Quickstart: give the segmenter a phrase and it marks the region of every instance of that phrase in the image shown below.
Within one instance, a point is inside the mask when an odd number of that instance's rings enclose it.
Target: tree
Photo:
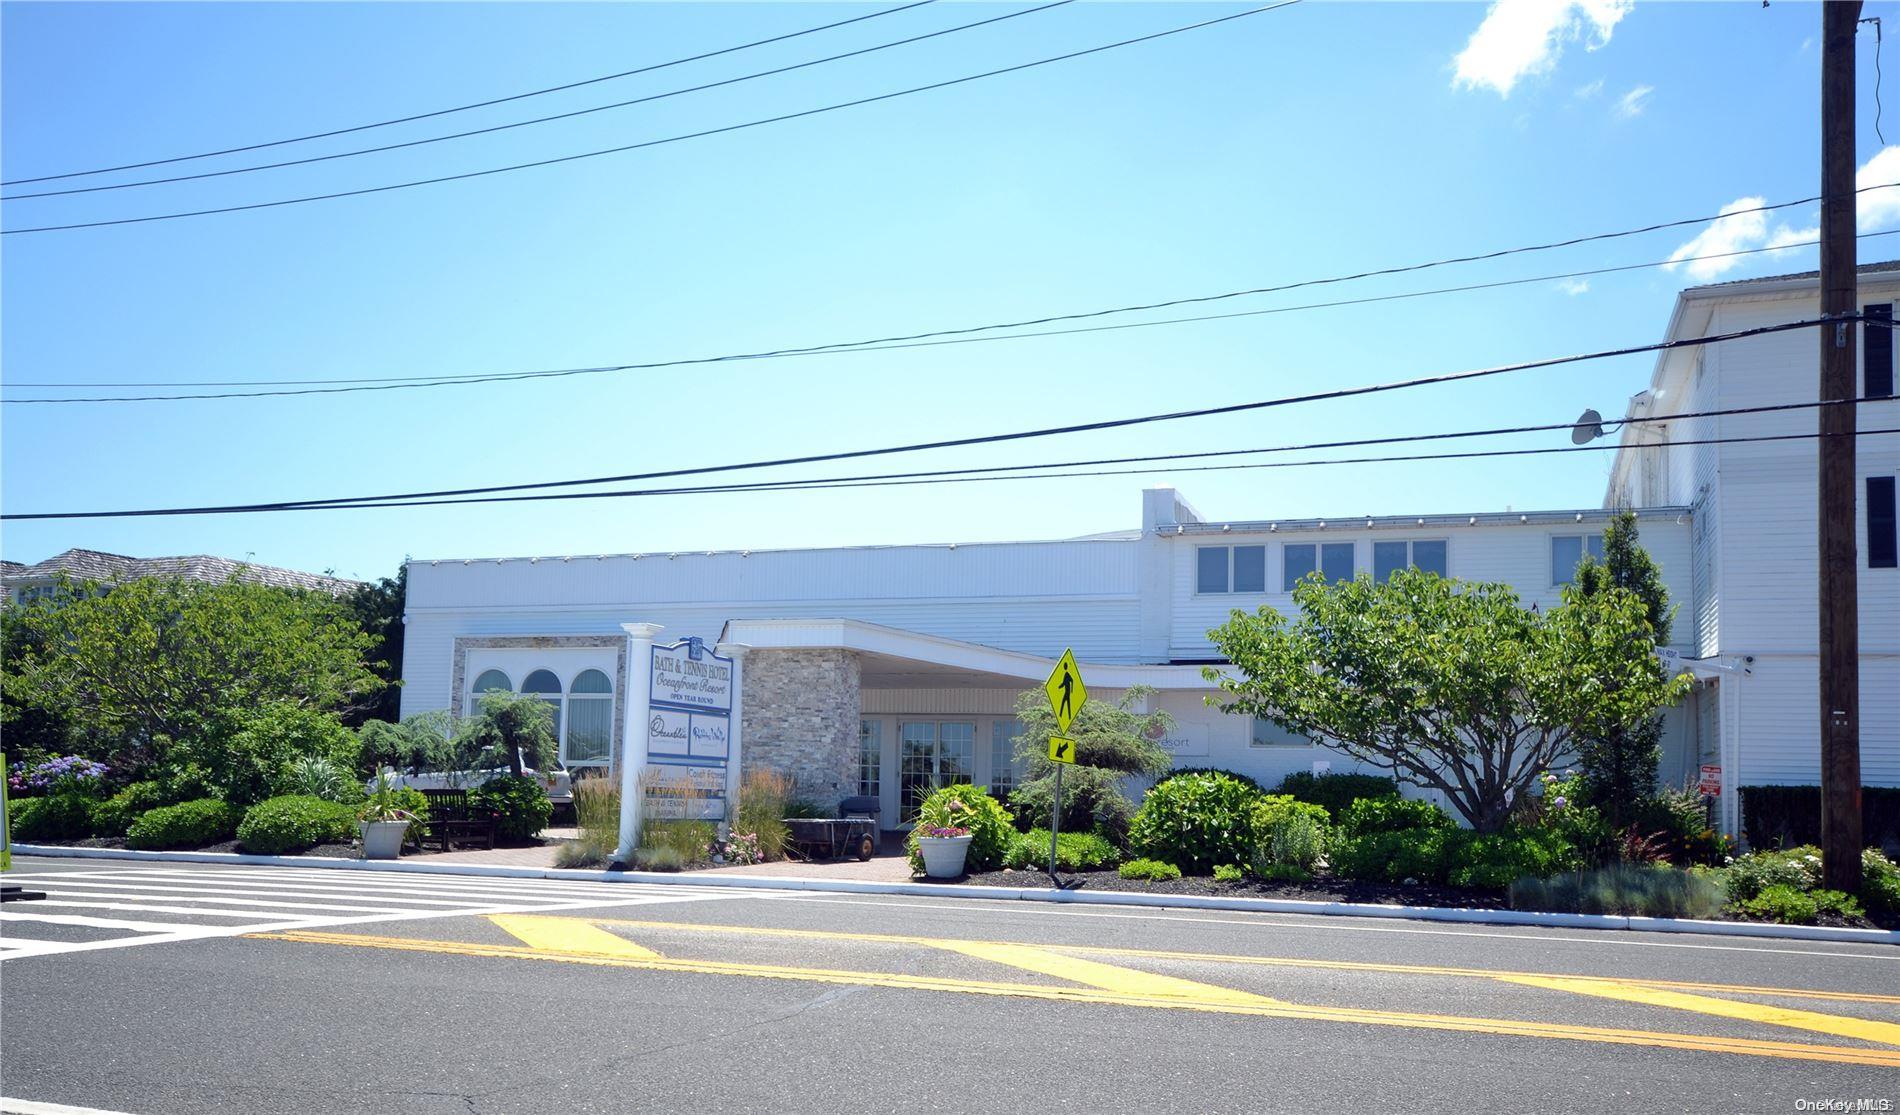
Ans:
[[[379,640],[368,668],[386,684],[362,703],[344,712],[344,722],[357,728],[371,721],[395,722],[399,717],[407,570],[405,561],[395,576],[364,584],[342,599],[344,607],[364,631]]]
[[[526,766],[545,772],[555,758],[558,745],[554,730],[553,711],[547,702],[536,696],[495,691],[482,694],[477,715],[462,720],[453,741],[459,769],[488,769],[506,764],[514,776],[521,776]]]
[[[1065,831],[1097,830],[1118,843],[1124,838],[1135,808],[1120,788],[1125,778],[1154,776],[1170,770],[1173,757],[1155,742],[1174,726],[1172,717],[1164,711],[1137,712],[1135,708],[1156,693],[1152,688],[1137,686],[1126,691],[1118,702],[1095,700],[1083,705],[1065,733],[1076,741],[1076,763],[1063,773],[1062,826]],[[1011,795],[1009,805],[1022,826],[1047,826],[1054,804],[1055,763],[1047,757],[1048,737],[1056,733],[1057,723],[1046,694],[1039,688],[1018,695],[1015,713],[1025,730],[1016,742],[1018,758],[1024,762],[1026,778]]]
[[[1680,693],[1680,683],[1666,680],[1652,652],[1651,628],[1641,599],[1621,588],[1587,596],[1567,589],[1563,603],[1544,616],[1522,606],[1508,585],[1452,582],[1432,574],[1406,569],[1382,584],[1366,577],[1331,586],[1315,575],[1296,587],[1297,622],[1266,606],[1253,616],[1238,612],[1209,635],[1235,669],[1206,671],[1227,695],[1222,709],[1269,719],[1416,786],[1437,790],[1480,832],[1493,832],[1506,822],[1513,804],[1545,770],[1569,757],[1575,738],[1644,716]]]
[[[364,723],[358,730],[360,772],[369,777],[386,767],[416,775],[424,770],[449,769],[454,761],[452,724],[447,710],[435,709],[414,714],[397,722],[374,720]]]
[[[1654,796],[1661,751],[1662,716],[1648,712],[1626,723],[1613,723],[1603,731],[1580,736],[1577,747],[1584,801],[1597,808],[1614,829],[1621,830],[1632,824]],[[1674,612],[1658,566],[1640,545],[1636,514],[1626,509],[1616,513],[1604,534],[1604,558],[1600,561],[1588,557],[1577,569],[1573,588],[1580,597],[1591,598],[1617,591],[1631,593],[1641,602],[1651,633],[1651,647],[1668,643]]]
[[[78,732],[104,747],[119,747],[134,768],[160,757],[175,741],[224,732],[247,711],[273,702],[320,710],[339,710],[382,685],[363,662],[376,641],[352,621],[340,603],[327,595],[248,583],[235,579],[213,584],[178,579],[146,578],[108,586],[59,581],[52,594],[20,607],[9,620],[23,626],[22,653],[5,661],[0,676],[9,704],[63,711]]]

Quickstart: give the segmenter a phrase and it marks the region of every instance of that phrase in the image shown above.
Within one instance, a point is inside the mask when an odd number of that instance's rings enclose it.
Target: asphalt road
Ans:
[[[14,880],[48,889],[52,901],[0,907],[0,1095],[143,1115],[176,1112],[731,1112],[1804,1111],[1835,1101],[1900,1106],[1900,949],[1874,946],[1019,903],[282,870],[18,859]]]

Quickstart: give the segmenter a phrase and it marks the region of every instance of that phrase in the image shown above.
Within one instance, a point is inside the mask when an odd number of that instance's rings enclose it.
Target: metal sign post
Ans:
[[[1052,810],[1049,873],[1053,881],[1057,871],[1057,852],[1062,802],[1062,768],[1075,762],[1076,742],[1065,734],[1087,699],[1087,692],[1071,649],[1067,648],[1046,682],[1044,688],[1057,724],[1057,733],[1050,737],[1048,756],[1056,766]]]

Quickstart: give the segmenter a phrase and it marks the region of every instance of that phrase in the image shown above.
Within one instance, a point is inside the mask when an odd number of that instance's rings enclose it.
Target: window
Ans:
[[[965,721],[905,721],[899,723],[900,763],[899,810],[905,824],[912,823],[922,802],[931,792],[944,786],[971,783],[974,748],[974,723]]]
[[[1317,569],[1317,546],[1310,544],[1288,544],[1283,547],[1283,591],[1291,592],[1299,581]]]
[[[1264,545],[1250,546],[1214,546],[1197,548],[1197,573],[1196,592],[1200,594],[1245,593],[1260,593],[1266,590],[1266,559]]]
[[[565,765],[602,765],[610,761],[613,731],[613,704],[612,683],[604,673],[595,669],[586,669],[575,678],[568,699],[567,733],[561,751]]]
[[[1327,581],[1334,583],[1352,580],[1354,573],[1354,543],[1343,543],[1325,544],[1320,547],[1320,559],[1321,571]]]
[[[1867,477],[1867,506],[1868,562],[1870,568],[1895,568],[1900,565],[1900,538],[1896,535],[1900,527],[1896,520],[1896,478],[1892,476]]]
[[[1602,534],[1586,535],[1561,535],[1552,537],[1552,557],[1551,574],[1553,587],[1570,584],[1574,579],[1575,571],[1586,551],[1592,558],[1601,560],[1604,552]]]
[[[875,798],[880,796],[881,785],[880,780],[882,745],[882,720],[860,719],[860,743],[858,769],[858,795]]]
[[[1206,594],[1226,593],[1229,589],[1229,547],[1200,547],[1197,551],[1198,570],[1197,575],[1197,593]]]
[[[991,773],[989,789],[994,796],[1004,798],[1015,788],[1017,781],[1015,757],[1017,740],[1025,733],[1021,720],[1011,719],[993,719],[990,757]]]
[[[1289,731],[1270,720],[1255,717],[1252,722],[1252,730],[1250,745],[1254,747],[1311,747],[1314,743],[1309,737]]]
[[[479,703],[483,695],[492,692],[513,692],[513,683],[503,671],[490,669],[483,672],[479,675],[471,689],[465,716],[474,716],[480,714]]]
[[[1880,319],[1863,324],[1863,394],[1868,397],[1890,398],[1895,395],[1895,376],[1893,356],[1892,318],[1893,304],[1888,303],[1867,305],[1863,311],[1866,317]]]
[[[1374,558],[1374,578],[1379,581],[1386,581],[1398,570],[1409,567],[1447,577],[1447,542],[1443,540],[1420,540],[1416,541],[1378,541],[1373,544]]]
[[[522,693],[536,695],[551,707],[552,725],[556,741],[561,738],[562,689],[559,679],[550,670],[538,669],[529,674],[523,684]]]

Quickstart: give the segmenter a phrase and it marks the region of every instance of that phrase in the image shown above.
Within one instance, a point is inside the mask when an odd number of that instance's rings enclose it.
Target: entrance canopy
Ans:
[[[1013,690],[1041,684],[1051,671],[1058,654],[1043,657],[853,620],[734,620],[727,622],[719,642],[746,646],[753,650],[842,650],[854,653],[861,664],[862,686],[872,689],[976,689]],[[1216,687],[1201,676],[1201,666],[1105,664],[1088,662],[1086,644],[1079,647],[1082,671],[1092,689],[1122,690],[1139,684],[1167,690],[1211,690]]]

